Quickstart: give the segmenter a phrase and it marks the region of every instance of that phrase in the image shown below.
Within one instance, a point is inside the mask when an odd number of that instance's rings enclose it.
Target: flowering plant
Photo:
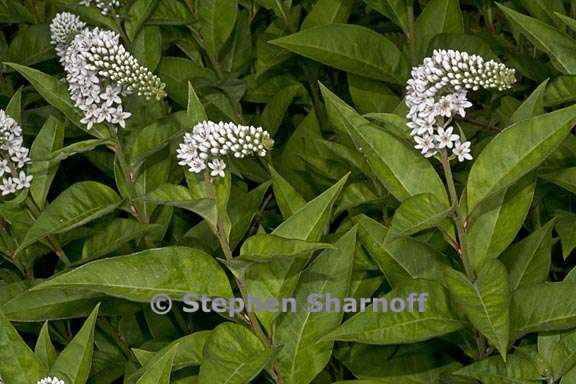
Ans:
[[[576,274],[575,270],[576,116],[576,21],[573,4],[566,0],[467,0],[2,0],[0,12],[0,384],[227,383],[321,384],[424,383],[571,383],[576,375]]]

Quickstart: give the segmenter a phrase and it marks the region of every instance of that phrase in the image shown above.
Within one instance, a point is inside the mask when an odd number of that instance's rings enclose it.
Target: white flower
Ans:
[[[455,142],[459,141],[459,135],[453,133],[453,127],[449,127],[445,129],[440,126],[437,131],[438,133],[434,136],[436,140],[436,144],[437,148],[441,149],[446,147],[447,148],[452,148]]]
[[[472,144],[468,141],[461,143],[459,141],[454,144],[453,154],[457,156],[459,161],[462,162],[465,160],[472,160],[473,158],[470,153],[470,146]]]
[[[271,147],[273,142],[268,132],[259,127],[238,125],[231,123],[205,121],[196,125],[191,132],[184,135],[184,141],[177,150],[177,156],[180,165],[189,167],[190,172],[199,173],[208,167],[211,171],[211,176],[218,176],[223,177],[226,164],[221,158],[225,156],[232,156],[236,158],[243,158],[247,156],[255,155],[263,157]]]
[[[117,8],[121,6],[120,0],[80,0],[79,4],[86,6],[90,6],[94,4],[100,10],[103,15],[107,15]]]
[[[417,144],[415,146],[416,149],[420,149],[422,154],[426,157],[433,157],[436,153],[436,144],[432,135],[427,135],[423,137],[415,136],[414,138]]]
[[[412,69],[412,78],[407,81],[406,88],[407,92],[405,101],[408,108],[407,117],[409,121],[407,125],[416,143],[416,147],[427,157],[433,156],[437,149],[452,148],[455,141],[460,140],[459,136],[452,133],[452,128],[444,129],[449,120],[456,115],[465,116],[465,110],[473,105],[467,99],[467,90],[477,90],[481,88],[503,90],[509,88],[515,81],[515,73],[514,69],[507,68],[504,64],[493,61],[485,61],[482,57],[464,52],[449,50],[435,50],[432,56],[424,59],[423,64]],[[460,149],[466,153],[459,154],[453,151],[460,161],[471,158],[468,147]]]
[[[137,61],[120,43],[120,37],[116,32],[102,30],[98,28],[88,28],[74,15],[63,13],[57,15],[51,23],[52,39],[65,71],[71,97],[76,107],[80,109],[84,115],[80,122],[87,125],[87,129],[91,129],[93,125],[104,122],[124,128],[127,120],[132,114],[124,111],[122,96],[134,93],[143,95],[147,98],[155,97],[159,99],[165,96],[164,85],[158,77],[153,74],[146,68],[141,66]]]
[[[213,177],[219,176],[220,177],[224,177],[225,175],[224,171],[226,167],[226,163],[223,161],[219,159],[214,159],[208,163],[208,167],[212,170],[211,171],[210,175]]]
[[[29,188],[32,176],[26,174],[24,168],[30,161],[28,148],[23,146],[22,130],[14,119],[9,116],[2,110],[0,111],[0,192],[3,197],[25,188]]]
[[[65,382],[64,381],[59,379],[56,377],[47,377],[38,381],[37,384],[65,384]]]

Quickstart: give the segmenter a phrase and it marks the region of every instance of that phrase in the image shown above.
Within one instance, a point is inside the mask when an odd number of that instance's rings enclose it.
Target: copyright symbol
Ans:
[[[172,299],[167,295],[161,294],[153,297],[150,303],[151,308],[154,313],[160,315],[164,315],[170,312],[172,308]]]

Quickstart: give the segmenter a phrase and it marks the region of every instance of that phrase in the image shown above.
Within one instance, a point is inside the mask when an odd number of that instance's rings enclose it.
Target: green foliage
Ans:
[[[0,5],[0,106],[23,127],[24,144],[30,151],[31,187],[17,194],[0,197],[0,384],[29,384],[53,375],[68,384],[269,383],[297,384],[576,383],[576,219],[574,195],[576,191],[576,0],[207,0],[125,0],[109,14],[75,0],[1,0]],[[123,96],[125,110],[132,114],[123,129],[101,122],[88,129],[70,96],[62,66],[51,43],[49,22],[62,10],[74,13],[90,26],[116,31],[125,49],[166,84],[167,98],[150,101],[136,95]],[[473,106],[449,121],[455,132],[471,144],[472,161],[459,162],[442,151],[428,159],[413,147],[404,99],[411,71],[436,49],[468,51],[515,69],[516,82],[510,90],[467,92]],[[184,135],[205,120],[263,127],[275,142],[264,158],[227,157],[225,177],[191,173],[175,156]],[[311,311],[311,296],[339,300],[341,307]],[[154,298],[171,299],[171,312],[162,315],[149,302]],[[237,308],[238,301],[263,300],[263,308]],[[268,310],[287,298],[294,300],[283,311]],[[191,302],[188,293],[206,296]]]

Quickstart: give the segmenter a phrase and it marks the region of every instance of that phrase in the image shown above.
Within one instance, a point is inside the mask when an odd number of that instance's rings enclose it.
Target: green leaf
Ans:
[[[36,24],[21,29],[12,40],[9,46],[2,55],[2,61],[13,62],[28,66],[34,65],[50,59],[54,57],[54,50],[50,41],[50,33],[48,24]]]
[[[546,107],[550,107],[570,102],[576,99],[576,92],[574,91],[576,88],[576,76],[572,75],[562,75],[553,79],[549,82],[544,95],[544,104]]]
[[[533,332],[554,331],[560,331],[570,329],[576,327],[576,297],[572,294],[576,288],[576,283],[572,281],[549,283],[548,282],[526,286],[518,289],[513,293],[512,297],[510,315],[511,313],[511,342],[526,334]]]
[[[74,107],[69,95],[66,84],[51,76],[34,69],[13,63],[5,63],[18,72],[30,82],[31,84],[46,101],[62,112],[68,119],[78,127],[90,134],[99,138],[106,138],[110,137],[110,133],[104,125],[100,124],[96,124],[89,130],[80,121],[83,117],[80,111]]]
[[[464,25],[463,18],[458,0],[430,0],[416,21],[415,26],[415,32],[417,44],[418,55],[419,59],[423,58],[428,48],[429,43],[436,35],[444,33],[464,33]]]
[[[217,220],[217,206],[215,200],[210,198],[198,198],[192,195],[189,190],[182,186],[170,184],[163,184],[158,188],[141,198],[145,201],[163,205],[176,206],[193,212],[199,215],[206,220],[207,224],[210,225],[212,230],[216,228]]]
[[[520,121],[510,126],[498,134],[483,150],[475,161],[470,172],[467,185],[467,197],[468,209],[471,213],[481,201],[507,187],[535,168],[547,158],[560,144],[569,133],[576,119],[576,106],[572,106],[526,120]]]
[[[17,251],[18,252],[37,241],[42,239],[52,234],[64,233],[87,223],[105,215],[115,210],[121,203],[120,197],[109,186],[92,181],[86,181],[74,184],[60,194],[40,215],[26,234]]]
[[[292,257],[310,253],[322,249],[334,248],[329,243],[319,243],[287,238],[268,234],[257,234],[247,239],[243,244],[240,251],[240,256],[244,259],[262,262],[271,260],[282,257]]]
[[[320,240],[330,222],[332,209],[347,180],[347,175],[330,188],[300,209],[281,224],[273,231],[272,235],[293,239],[316,242]],[[253,297],[265,300],[275,297],[279,299],[289,297],[294,288],[297,281],[297,275],[302,269],[306,262],[306,258],[283,258],[267,263],[257,263],[250,266],[246,273],[246,283],[248,291]],[[256,312],[266,329],[270,327],[274,317],[274,313],[266,312]]]
[[[474,378],[485,384],[521,384],[540,383],[542,379],[541,375],[536,366],[525,354],[515,353],[510,355],[506,363],[500,357],[496,356],[489,357],[473,364],[467,366],[453,373],[456,375]]]
[[[568,167],[570,168],[565,168],[552,172],[542,175],[541,177],[573,193],[576,193],[576,167]]]
[[[22,86],[14,93],[5,109],[5,113],[14,119],[17,123],[21,125],[22,123]]]
[[[297,383],[306,384],[311,382],[324,368],[330,359],[332,353],[333,343],[329,341],[317,342],[327,331],[336,327],[341,323],[344,313],[339,311],[318,310],[309,307],[309,297],[314,294],[318,298],[328,296],[343,300],[349,294],[356,240],[356,229],[352,229],[339,239],[334,245],[335,249],[327,250],[321,253],[301,275],[298,285],[293,295],[296,303],[296,312],[287,312],[280,320],[274,333],[274,343],[282,346],[277,357],[277,365],[279,374],[285,383]]]
[[[554,61],[562,72],[569,74],[576,74],[576,58],[571,54],[576,48],[576,41],[566,34],[547,24],[537,19],[522,14],[502,5],[497,3],[497,5],[511,23],[529,40],[539,49],[548,54]]]
[[[208,120],[204,107],[197,95],[191,82],[188,82],[188,93],[187,116],[188,124],[192,127],[201,122]]]
[[[0,310],[0,375],[6,383],[25,384],[35,383],[45,376],[47,371],[41,362],[22,339],[16,330]]]
[[[50,375],[57,377],[67,383],[76,384],[86,384],[89,376],[92,365],[92,359],[94,347],[94,339],[95,327],[99,306],[98,304],[77,334],[60,354],[54,363],[50,371]]]
[[[128,19],[125,23],[124,26],[129,39],[132,41],[136,38],[142,27],[146,22],[160,2],[160,0],[137,0],[132,3],[128,12]]]
[[[129,156],[130,160],[133,165],[138,165],[149,156],[163,149],[172,141],[176,139],[180,139],[187,130],[191,129],[190,122],[188,119],[188,114],[184,111],[179,111],[161,119],[141,129],[137,134],[132,136],[127,144],[129,151]]]
[[[402,84],[407,79],[407,64],[402,54],[394,44],[383,36],[372,30],[358,25],[348,24],[331,24],[305,30],[288,36],[272,40],[271,43],[301,55],[338,69],[362,76],[398,84]]]
[[[142,224],[135,220],[119,218],[112,221],[100,231],[86,239],[83,245],[82,252],[82,259],[87,260],[99,258],[116,250],[133,240],[139,239],[151,231],[159,228],[159,225]]]
[[[354,105],[361,114],[374,113],[383,113],[392,112],[400,103],[400,99],[385,83],[359,76],[348,74],[348,86]]]
[[[297,94],[302,92],[303,88],[299,83],[298,85],[290,86],[273,96],[266,106],[260,117],[259,124],[273,136],[278,132],[285,115]]]
[[[392,135],[373,125],[361,116],[325,87],[321,84],[321,88],[327,107],[328,114],[333,124],[342,132],[351,136],[359,150],[365,155],[370,166],[378,179],[398,200],[403,201],[409,197],[423,193],[429,193],[433,195],[439,200],[448,204],[448,198],[442,181],[429,161]]]
[[[127,380],[128,383],[135,383],[140,376],[150,367],[155,364],[173,350],[177,350],[174,359],[173,366],[173,370],[178,370],[189,367],[201,365],[203,357],[203,352],[206,342],[213,331],[198,331],[180,338],[172,342],[156,353],[150,352],[151,356],[146,359],[143,363],[143,367],[129,376]]]
[[[30,192],[37,206],[41,209],[45,207],[48,194],[52,183],[58,169],[58,163],[52,163],[46,160],[52,152],[60,149],[63,144],[65,131],[63,123],[55,118],[50,116],[36,137],[30,149],[30,155],[32,162],[30,166],[30,172],[33,176]]]
[[[388,239],[392,240],[398,237],[408,236],[429,228],[433,228],[439,224],[447,217],[451,210],[444,202],[439,200],[432,194],[426,193],[412,196],[402,202],[400,206],[395,212],[391,223],[391,227],[388,233]]]
[[[232,293],[228,279],[216,260],[207,254],[199,250],[190,248],[174,246],[147,250],[129,255],[94,261],[66,273],[57,276],[33,288],[35,290],[50,288],[65,288],[84,289],[137,302],[149,303],[151,298],[159,293],[169,295],[176,300],[182,300],[186,293],[219,297],[231,297]]]
[[[557,215],[558,218],[556,222],[555,229],[559,236],[561,241],[563,258],[566,260],[571,253],[576,247],[576,215],[568,212],[562,212]]]
[[[403,31],[408,31],[408,16],[406,10],[406,0],[363,0],[366,4],[383,15],[388,18],[398,26],[402,28]]]
[[[156,26],[145,26],[140,33],[137,34],[133,44],[133,52],[136,59],[152,72],[154,72],[160,62],[162,54],[162,36],[160,28]]]
[[[544,97],[546,89],[547,89],[548,79],[547,79],[538,86],[530,95],[516,110],[510,119],[509,123],[512,124],[522,120],[534,117],[545,113],[544,106]]]
[[[338,328],[326,335],[322,340],[331,340],[352,341],[369,344],[391,345],[424,341],[453,332],[462,328],[463,324],[451,311],[443,287],[437,283],[425,280],[409,281],[382,297],[386,300],[385,304],[377,302],[377,308],[372,304],[347,320]],[[392,311],[393,308],[404,308],[404,311]],[[396,303],[401,302],[400,306],[392,304],[394,298]],[[383,306],[388,310],[383,312]]]
[[[521,287],[544,282],[547,278],[549,273],[551,262],[552,232],[554,220],[552,220],[545,225],[532,233],[522,240],[514,244],[503,253],[501,257],[509,272],[510,286],[511,290],[515,290]]]
[[[200,31],[209,54],[217,57],[220,50],[231,34],[234,28],[238,14],[238,0],[206,0],[198,3],[198,14],[200,21]]]
[[[353,0],[318,0],[307,15],[302,24],[300,29],[302,30],[314,27],[337,23],[346,23],[351,13],[354,2]]]
[[[387,241],[388,228],[374,220],[364,215],[355,216],[353,220],[359,227],[359,236],[363,245],[374,260],[392,287],[400,286],[406,280],[419,278],[436,280],[440,278],[444,267],[439,254],[426,244],[410,237],[405,237],[392,241]]]
[[[445,269],[445,280],[451,297],[463,311],[474,327],[492,343],[500,353],[505,361],[506,359],[509,337],[510,318],[509,309],[510,296],[507,272],[503,264],[496,260],[491,260],[486,262],[473,283],[462,273],[451,268]]]
[[[140,378],[137,382],[137,384],[170,384],[170,378],[175,357],[178,349],[178,345],[175,345],[163,356],[148,367]]]
[[[293,186],[279,174],[271,165],[269,169],[272,179],[274,196],[284,219],[286,219],[292,215],[306,204],[306,202],[302,196],[296,191]]]
[[[138,305],[117,299],[106,299],[103,295],[96,293],[83,290],[74,289],[70,290],[58,289],[37,290],[39,291],[30,290],[26,291],[14,297],[3,305],[1,308],[7,318],[13,321],[26,322],[34,322],[50,320],[58,320],[80,318],[88,316],[96,305],[102,302],[100,313],[104,315],[116,315],[135,312],[141,309]]]
[[[485,261],[496,259],[513,241],[522,227],[530,208],[533,199],[536,183],[529,176],[524,182],[519,182],[505,190],[487,199],[478,206],[469,219],[469,226],[466,243],[466,250],[469,260],[476,272],[480,271]]]
[[[271,359],[274,351],[267,350],[263,343],[251,331],[244,327],[230,322],[225,322],[214,329],[207,341],[204,351],[204,360],[200,368],[199,383],[209,384],[214,383],[241,384],[247,383],[257,376],[258,374]]]
[[[47,371],[53,364],[56,361],[58,354],[51,340],[49,330],[49,326],[48,322],[45,322],[42,327],[35,346],[34,353],[43,364]]]

